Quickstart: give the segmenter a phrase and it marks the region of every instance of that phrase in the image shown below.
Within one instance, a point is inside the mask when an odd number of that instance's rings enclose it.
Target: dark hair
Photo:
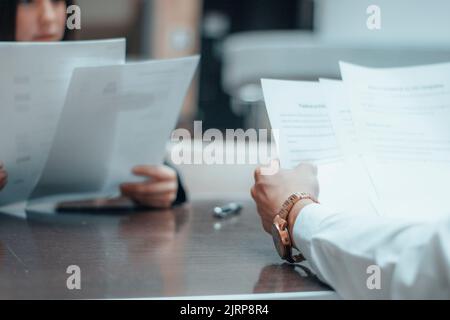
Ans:
[[[15,41],[16,27],[16,23],[17,7],[20,1],[21,0],[0,0],[0,41]],[[74,32],[66,29],[63,40],[72,40],[74,37]],[[74,0],[65,0],[66,4],[68,7],[74,3]]]

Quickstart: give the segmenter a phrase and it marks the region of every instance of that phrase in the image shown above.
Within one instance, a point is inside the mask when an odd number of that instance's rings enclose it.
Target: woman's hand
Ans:
[[[302,164],[292,170],[280,170],[276,175],[262,175],[260,169],[255,170],[255,184],[251,190],[251,194],[256,203],[258,212],[261,218],[263,227],[266,232],[270,232],[274,218],[282,206],[289,196],[296,192],[304,192],[318,198],[319,190],[319,186],[317,178],[317,168],[310,164]]]
[[[155,208],[170,208],[176,199],[178,188],[178,183],[177,174],[175,170],[167,166],[138,166],[133,169],[133,173],[138,176],[148,177],[147,181],[139,183],[126,183],[121,186],[122,195],[130,198],[139,204],[143,206]]]
[[[0,162],[0,191],[6,186],[8,177],[7,173],[2,162]]]

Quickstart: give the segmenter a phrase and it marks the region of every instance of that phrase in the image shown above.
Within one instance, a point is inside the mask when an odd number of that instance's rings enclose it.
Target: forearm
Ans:
[[[344,298],[425,298],[448,297],[450,277],[449,272],[450,262],[444,247],[445,243],[448,239],[448,230],[437,230],[437,225],[427,224],[415,224],[397,220],[389,220],[378,217],[371,217],[351,216],[333,212],[319,205],[311,204],[303,208],[295,221],[291,231],[296,245],[307,259],[318,276],[332,287]],[[372,267],[379,268],[380,274],[380,288],[372,288],[369,284]],[[442,288],[444,282],[446,287]]]

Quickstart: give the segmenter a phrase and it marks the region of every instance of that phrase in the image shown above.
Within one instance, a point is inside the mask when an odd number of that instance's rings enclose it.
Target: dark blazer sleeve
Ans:
[[[176,200],[174,201],[173,206],[180,205],[188,201],[187,193],[186,192],[180,175],[178,171],[177,172],[178,188]],[[173,165],[167,162],[164,164],[176,170]]]
[[[178,186],[177,197],[173,204],[174,206],[182,204],[188,201],[187,195],[182,181],[180,176],[178,172],[177,171]]]

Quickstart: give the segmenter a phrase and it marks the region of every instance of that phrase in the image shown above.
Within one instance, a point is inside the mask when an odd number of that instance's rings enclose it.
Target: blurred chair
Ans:
[[[424,1],[420,0],[380,0],[376,3],[382,8],[382,29],[378,31],[369,31],[366,26],[366,9],[372,2],[364,0],[343,0],[337,1],[317,0],[315,8],[315,31],[276,31],[236,33],[227,38],[223,47],[223,75],[222,84],[225,90],[232,98],[232,108],[234,112],[245,117],[246,127],[263,128],[269,127],[260,84],[260,78],[273,78],[303,80],[316,80],[321,77],[340,79],[339,60],[373,67],[395,67],[444,62],[450,62],[450,21],[447,17],[450,7],[450,2],[445,0]]]

